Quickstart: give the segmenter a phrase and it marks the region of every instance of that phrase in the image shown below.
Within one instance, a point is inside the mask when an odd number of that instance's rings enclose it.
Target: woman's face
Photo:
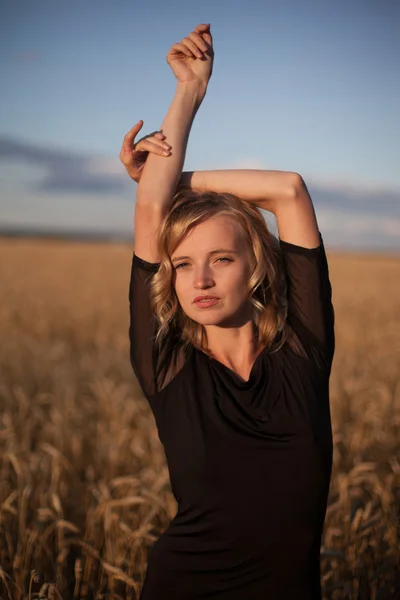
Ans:
[[[188,317],[203,325],[239,326],[251,318],[251,307],[247,297],[247,288],[250,275],[250,254],[242,232],[237,224],[230,217],[223,215],[215,215],[193,228],[172,254],[171,259],[174,269],[173,283],[180,305]],[[195,302],[195,298],[204,295],[214,296],[219,299],[211,306],[206,306]]]

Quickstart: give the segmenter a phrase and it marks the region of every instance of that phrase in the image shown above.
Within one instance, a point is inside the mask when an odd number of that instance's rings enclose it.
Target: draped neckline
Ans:
[[[244,387],[251,385],[256,377],[258,368],[262,357],[266,348],[267,347],[263,347],[258,353],[254,360],[249,374],[249,378],[246,380],[240,375],[235,371],[217,359],[208,355],[203,350],[197,349],[203,355],[212,363],[217,367],[232,375],[236,379],[237,383]]]

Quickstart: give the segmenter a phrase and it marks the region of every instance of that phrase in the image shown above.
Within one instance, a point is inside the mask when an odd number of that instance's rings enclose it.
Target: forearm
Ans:
[[[161,127],[167,141],[172,147],[170,156],[166,158],[149,152],[142,174],[137,191],[136,204],[149,205],[164,212],[168,208],[181,177],[189,135],[194,118],[206,92],[206,86],[178,82],[174,97]]]
[[[255,204],[259,207],[276,214],[277,205],[282,203],[285,199],[293,197],[299,175],[289,171],[265,170],[238,170],[189,171],[183,172],[179,182],[179,186],[184,186],[197,191],[213,191],[219,193],[231,193],[244,200]]]

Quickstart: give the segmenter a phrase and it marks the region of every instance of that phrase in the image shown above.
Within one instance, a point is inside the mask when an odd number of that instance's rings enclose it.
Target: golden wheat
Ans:
[[[128,318],[128,290],[132,250],[128,244],[92,244],[49,241],[4,239],[0,241],[0,389],[1,407],[0,446],[0,597],[6,600],[29,600],[34,598],[113,599],[138,599],[146,568],[148,550],[176,513],[176,504],[171,492],[165,458],[151,412],[137,385],[129,361]],[[336,317],[336,350],[331,379],[331,400],[334,441],[334,465],[321,554],[321,571],[325,599],[394,599],[399,590],[400,438],[399,374],[400,370],[400,258],[328,254]]]

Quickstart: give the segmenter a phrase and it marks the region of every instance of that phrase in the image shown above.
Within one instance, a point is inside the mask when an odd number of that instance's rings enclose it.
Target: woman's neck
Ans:
[[[210,357],[214,358],[228,367],[235,371],[245,371],[251,367],[261,350],[259,346],[258,333],[253,322],[250,321],[241,327],[233,328],[214,327],[206,328],[207,338],[207,352]]]

